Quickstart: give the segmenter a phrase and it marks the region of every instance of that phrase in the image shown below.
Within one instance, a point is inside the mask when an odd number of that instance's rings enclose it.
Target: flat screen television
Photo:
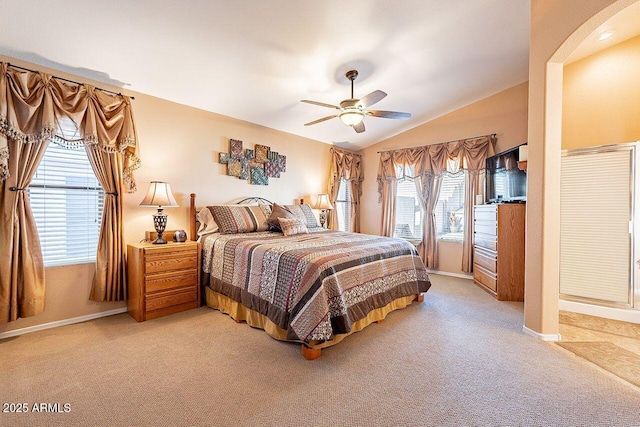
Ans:
[[[527,182],[526,173],[518,168],[519,154],[519,147],[516,147],[495,155],[486,159],[486,191],[485,195],[487,203],[511,203],[526,202]]]

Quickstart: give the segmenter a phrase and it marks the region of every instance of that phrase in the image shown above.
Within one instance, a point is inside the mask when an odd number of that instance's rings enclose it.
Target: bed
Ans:
[[[415,301],[421,302],[431,285],[425,268],[413,245],[402,239],[327,230],[319,227],[308,205],[253,204],[230,206],[208,206],[196,211],[195,194],[191,194],[191,235],[195,236],[197,229],[206,231],[211,222],[207,219],[208,224],[198,224],[195,218],[213,217],[215,225],[198,237],[202,250],[202,274],[203,298],[207,305],[229,315],[237,322],[246,322],[265,331],[271,336],[279,340],[301,343],[303,357],[313,360],[321,355],[321,349],[338,343],[347,336],[375,322],[380,322],[392,311],[406,307]],[[274,218],[278,228],[274,231]]]

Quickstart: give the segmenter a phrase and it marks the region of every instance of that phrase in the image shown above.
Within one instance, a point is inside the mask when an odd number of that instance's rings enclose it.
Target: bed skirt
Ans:
[[[304,343],[301,341],[292,341],[286,339],[287,331],[278,326],[265,316],[251,309],[245,307],[239,303],[205,286],[205,297],[207,305],[228,315],[238,322],[247,322],[250,326],[262,329],[273,338],[282,341],[301,343],[312,349],[320,349],[335,345],[351,334],[360,331],[372,323],[381,321],[391,312],[395,310],[404,308],[411,304],[415,299],[416,295],[411,295],[399,298],[391,302],[383,307],[372,310],[367,316],[353,323],[349,333],[335,335],[333,339],[328,341],[312,341],[308,343]]]

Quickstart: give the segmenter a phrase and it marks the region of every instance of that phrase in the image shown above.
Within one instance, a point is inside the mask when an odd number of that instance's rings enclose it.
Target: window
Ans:
[[[441,239],[459,241],[463,241],[464,237],[465,188],[465,176],[463,172],[456,174],[445,173],[442,178],[439,197],[435,210],[437,237]]]
[[[45,267],[95,262],[98,239],[104,202],[104,193],[92,169],[84,148],[76,149],[68,149],[51,142],[47,148],[30,186],[28,192],[31,205],[41,242]]]
[[[396,205],[396,223],[394,237],[399,237],[409,239],[422,239],[423,231],[424,216],[417,193],[414,179],[409,177],[414,174],[412,168],[407,173],[406,178],[397,181]]]
[[[341,231],[350,231],[351,205],[351,199],[350,192],[351,188],[350,182],[343,179],[340,179],[338,195],[334,205],[335,211],[334,211],[337,216],[338,224],[338,229]]]

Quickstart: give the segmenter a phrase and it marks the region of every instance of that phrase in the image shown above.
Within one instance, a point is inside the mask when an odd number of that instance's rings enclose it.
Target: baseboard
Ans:
[[[427,269],[427,272],[431,274],[435,274],[448,276],[460,278],[464,279],[473,280],[473,275],[468,275],[459,273],[455,273],[443,271],[433,270]]]
[[[120,308],[102,312],[66,319],[18,329],[0,333],[0,339],[8,338],[42,330],[44,330],[72,324],[79,323],[99,318],[123,313],[127,312],[127,307]]]
[[[559,310],[594,316],[633,323],[640,324],[640,310],[634,309],[626,309],[602,306],[559,299]]]
[[[535,338],[539,339],[543,341],[560,341],[561,337],[559,333],[557,334],[542,334],[534,331],[530,329],[525,326],[524,325],[522,331],[526,334]]]

